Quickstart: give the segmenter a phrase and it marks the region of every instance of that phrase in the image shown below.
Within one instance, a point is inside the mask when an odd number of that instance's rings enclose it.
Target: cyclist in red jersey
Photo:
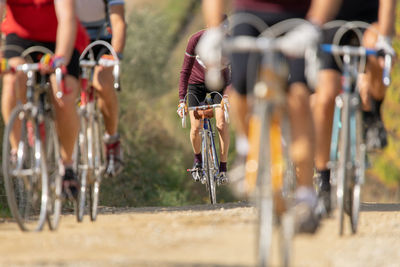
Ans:
[[[55,53],[51,61],[51,69],[61,66],[67,66],[66,87],[71,90],[68,94],[64,94],[61,99],[53,98],[53,104],[55,109],[57,131],[61,145],[61,154],[65,170],[63,183],[63,187],[68,197],[77,197],[78,181],[72,168],[73,162],[72,156],[79,129],[79,120],[76,108],[76,98],[79,86],[78,82],[79,66],[79,53],[88,43],[86,32],[78,22],[75,11],[75,0],[1,0],[0,5],[0,13],[2,17],[6,8],[6,14],[1,29],[5,36],[5,45],[19,46],[23,49],[37,45],[47,47]],[[7,123],[11,112],[18,100],[23,101],[23,97],[26,90],[21,74],[14,74],[8,73],[3,76],[2,109],[3,120]],[[3,56],[8,59],[11,66],[15,66],[25,63],[24,59],[20,57],[21,52],[6,50]],[[11,139],[11,145],[16,150],[18,139],[15,134]],[[50,79],[54,92],[57,87],[54,75],[51,75]],[[17,97],[15,92],[23,92]]]
[[[296,51],[304,51],[306,47],[317,44],[321,37],[320,27],[335,15],[339,7],[339,0],[235,0],[235,13],[242,13],[254,15],[270,26],[284,20],[292,18],[307,18],[311,23],[299,25],[286,34],[281,41],[281,49],[289,56],[288,61],[290,76],[288,82],[288,88],[287,101],[292,132],[292,143],[291,152],[292,158],[297,168],[297,182],[296,201],[299,207],[307,207],[307,211],[297,218],[297,223],[301,232],[313,232],[317,229],[319,218],[316,213],[317,197],[313,187],[314,138],[313,123],[309,100],[309,91],[304,73],[304,61],[302,54]],[[248,54],[233,54],[232,59],[232,82],[234,90],[230,96],[232,118],[236,119],[237,143],[238,152],[246,156],[248,148],[247,140],[249,111],[247,101],[247,94],[252,88],[248,82],[254,82],[255,77],[247,78]],[[210,67],[214,64],[218,64],[215,60],[218,56],[219,50],[213,47],[219,47],[223,38],[222,30],[218,27],[219,22],[215,19],[223,12],[223,0],[203,0],[203,11],[207,25],[213,26],[204,36],[199,45],[199,52]],[[233,36],[244,35],[257,36],[261,33],[250,24],[242,23],[233,29]]]
[[[211,97],[213,104],[220,104],[226,87],[229,82],[229,68],[225,67],[222,71],[225,83],[217,91],[218,93],[210,91],[205,84],[205,66],[201,59],[196,53],[197,44],[205,30],[201,30],[191,36],[188,42],[184,57],[179,84],[179,98],[178,113],[182,118],[186,101],[187,100],[190,107],[201,105],[205,98],[207,93],[211,93]],[[220,183],[225,183],[229,180],[226,175],[227,169],[227,162],[229,143],[230,139],[227,122],[225,121],[224,112],[220,107],[215,110],[216,124],[219,133],[220,147],[220,156],[219,177]],[[190,138],[194,154],[194,161],[193,170],[199,170],[200,170],[202,165],[201,144],[201,139],[199,133],[202,126],[199,118],[196,118],[194,111],[190,111],[190,117],[191,125]],[[200,175],[199,171],[195,171],[192,173],[194,180],[200,180]],[[188,99],[185,99],[186,94]]]
[[[330,156],[330,149],[335,98],[339,93],[341,89],[341,70],[332,56],[323,52],[321,56],[322,64],[322,68],[320,72],[314,102],[313,109],[316,133],[316,153],[315,158],[316,176],[320,189],[320,196],[326,214],[329,214],[331,210],[331,198],[330,171],[328,167],[328,163]],[[365,32],[362,45],[366,47],[382,50],[387,54],[394,55],[394,50],[391,44],[391,40],[394,34],[394,30],[396,3],[396,0],[348,0],[344,1],[336,18],[337,20],[354,21],[360,21],[370,23],[374,23],[371,29]],[[366,127],[366,144],[368,150],[384,147],[387,143],[386,138],[386,134],[380,114],[380,108],[384,98],[386,88],[382,81],[382,68],[375,57],[369,57],[366,69],[366,73],[359,76],[359,85],[364,106],[364,124]],[[325,31],[324,42],[331,43],[338,28],[336,28]],[[340,44],[349,44],[351,40],[351,30],[349,35],[345,35]],[[354,38],[357,43],[359,44],[358,38]]]

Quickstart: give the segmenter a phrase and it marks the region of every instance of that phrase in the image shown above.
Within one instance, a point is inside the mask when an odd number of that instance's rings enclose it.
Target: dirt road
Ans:
[[[176,208],[163,208],[107,209],[105,214],[100,215],[97,222],[92,223],[87,219],[81,224],[76,223],[72,215],[64,216],[58,232],[51,232],[47,229],[40,233],[23,233],[18,230],[16,224],[11,222],[0,223],[0,266],[52,266],[56,265],[69,266],[190,266],[251,266],[254,262],[254,240],[255,210],[246,204],[236,203],[211,207],[207,205]],[[364,204],[359,231],[355,236],[347,235],[339,239],[337,233],[337,222],[334,218],[326,220],[316,235],[312,236],[302,235],[295,238],[294,266],[400,266],[400,204]]]

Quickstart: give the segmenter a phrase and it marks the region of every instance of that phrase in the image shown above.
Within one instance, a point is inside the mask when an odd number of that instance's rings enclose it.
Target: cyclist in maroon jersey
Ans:
[[[246,0],[235,0],[235,13],[253,14],[270,26],[284,20],[292,18],[307,18],[311,23],[299,25],[282,37],[281,48],[287,54],[290,74],[287,101],[292,132],[292,145],[291,150],[292,158],[297,168],[297,188],[296,195],[298,207],[306,208],[306,212],[302,213],[297,219],[300,231],[307,232],[313,232],[317,229],[319,218],[316,213],[317,197],[313,187],[314,138],[313,123],[309,102],[310,91],[307,86],[304,70],[305,65],[302,54],[306,47],[317,44],[321,36],[320,27],[335,15],[339,7],[339,1],[335,0]],[[232,79],[233,89],[230,98],[232,107],[231,111],[236,122],[237,130],[237,148],[239,153],[246,155],[248,148],[247,138],[249,114],[247,96],[254,84],[256,72],[252,72],[253,77],[248,78],[247,71],[249,54],[233,54],[232,59]],[[199,45],[199,53],[206,62],[207,66],[212,66],[219,63],[214,61],[218,58],[219,49],[212,49],[219,46],[223,38],[222,30],[218,26],[219,22],[215,18],[222,13],[223,5],[223,0],[203,0],[203,11],[206,21],[212,28],[205,33]],[[261,33],[249,24],[243,23],[236,26],[233,30],[233,36],[244,35],[257,36]]]
[[[79,66],[79,54],[88,43],[86,32],[78,22],[76,17],[74,0],[1,0],[0,5],[0,12],[1,18],[6,8],[6,14],[2,26],[2,31],[5,35],[5,45],[14,45],[25,49],[35,45],[47,47],[55,53],[51,61],[51,68],[53,69],[62,65],[67,66],[66,87],[71,90],[68,94],[64,94],[61,99],[53,98],[53,103],[56,115],[56,127],[61,146],[61,154],[65,170],[63,184],[63,188],[69,197],[77,197],[78,181],[72,168],[73,164],[72,154],[78,134],[79,120],[76,108],[76,98],[79,86],[78,82]],[[19,74],[8,73],[3,75],[2,108],[3,120],[7,123],[12,110],[18,100],[15,92],[22,92],[18,97],[25,96],[24,78]],[[11,66],[15,66],[25,63],[24,59],[20,57],[20,52],[8,50],[3,53]],[[15,132],[10,141],[13,149],[16,150],[18,139]],[[52,74],[50,79],[54,91],[57,87],[55,78]]]
[[[322,69],[319,74],[313,110],[316,134],[316,153],[315,160],[317,180],[319,181],[320,195],[325,212],[329,215],[331,208],[331,204],[330,193],[331,189],[330,182],[330,171],[327,165],[330,157],[330,149],[335,97],[338,95],[341,89],[341,70],[336,63],[334,58],[330,54],[321,53],[322,65]],[[371,30],[366,31],[362,45],[371,48],[382,50],[387,54],[394,55],[394,51],[391,44],[391,40],[394,34],[394,28],[396,4],[396,0],[348,0],[344,1],[336,18],[337,20],[354,21],[360,21],[370,23],[374,23]],[[360,73],[359,82],[364,108],[364,120],[366,128],[366,142],[368,150],[385,147],[386,143],[386,134],[381,117],[380,108],[384,98],[386,88],[383,84],[382,79],[382,68],[375,57],[369,57],[365,75]],[[338,28],[334,28],[326,31],[325,30],[324,43],[331,43]],[[351,36],[347,35],[342,40],[341,44],[348,44],[352,40]],[[355,37],[358,46],[360,44],[358,39]]]
[[[188,42],[184,57],[179,84],[179,98],[178,113],[182,118],[187,100],[189,107],[201,105],[205,98],[207,93],[211,93],[211,97],[213,104],[220,104],[224,95],[225,89],[229,82],[230,71],[227,65],[221,71],[224,77],[224,84],[213,93],[209,90],[205,84],[205,66],[201,59],[196,53],[196,48],[199,41],[205,30],[201,30],[191,36]],[[227,169],[227,158],[230,139],[227,122],[225,121],[224,112],[220,107],[215,110],[216,126],[219,133],[220,149],[220,156],[219,177],[220,183],[226,183],[228,179],[226,175]],[[202,164],[201,145],[200,130],[202,126],[199,118],[196,118],[194,111],[190,111],[190,119],[191,123],[190,138],[194,154],[194,160],[193,169],[192,176],[196,181],[200,180],[200,171]],[[222,18],[225,20],[226,16]],[[185,97],[187,94],[187,99]]]

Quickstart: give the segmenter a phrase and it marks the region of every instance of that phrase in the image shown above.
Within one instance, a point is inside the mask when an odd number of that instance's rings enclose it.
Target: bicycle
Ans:
[[[219,173],[219,162],[214,139],[215,134],[210,119],[214,117],[214,113],[213,109],[218,108],[222,108],[224,112],[225,121],[229,122],[228,106],[226,102],[222,100],[221,104],[211,104],[210,99],[206,98],[205,105],[195,106],[186,108],[185,112],[183,112],[182,122],[182,126],[186,128],[186,116],[187,110],[197,113],[203,126],[200,132],[201,138],[202,167],[200,171],[201,175],[200,180],[204,185],[205,183],[208,191],[211,204],[217,204],[216,188],[219,183],[218,177]],[[188,169],[187,172],[194,172],[200,170],[194,169]],[[223,100],[223,96],[216,92],[212,93],[218,94]],[[186,99],[188,95],[184,98]]]
[[[21,72],[27,75],[26,103],[18,103],[11,114],[3,136],[3,162],[2,166],[8,203],[12,214],[22,231],[42,230],[46,220],[51,230],[57,229],[61,213],[62,199],[62,184],[60,151],[58,139],[55,129],[54,112],[50,101],[51,88],[47,75],[38,75],[43,66],[41,63],[26,63],[13,68],[9,67],[7,71],[16,72]],[[64,74],[61,68],[57,68],[55,72],[58,86],[56,97],[60,97],[66,92],[63,83]],[[22,57],[26,58],[33,53],[40,53],[49,56],[52,52],[46,48],[34,46],[22,52]],[[13,137],[18,143],[16,152],[12,149],[11,141]]]
[[[279,265],[289,266],[292,252],[291,242],[296,230],[294,214],[296,182],[296,171],[290,156],[289,149],[291,143],[290,132],[290,125],[286,101],[287,78],[289,74],[284,53],[280,48],[277,37],[305,20],[293,19],[281,22],[269,27],[257,18],[250,15],[243,15],[239,14],[229,20],[238,23],[231,28],[242,23],[248,23],[261,32],[258,37],[244,36],[239,36],[223,41],[222,52],[227,54],[240,53],[258,53],[262,60],[258,68],[259,75],[254,87],[254,92],[252,104],[253,108],[249,124],[248,140],[249,146],[245,167],[246,194],[252,196],[258,210],[257,242],[257,265],[265,266],[279,261]],[[274,225],[278,230],[277,241],[273,235]],[[273,244],[276,242],[277,246],[276,251]]]
[[[339,213],[339,234],[343,236],[345,213],[349,216],[352,234],[356,233],[358,224],[361,204],[361,188],[365,181],[366,159],[366,146],[364,138],[364,131],[360,97],[358,88],[356,83],[358,75],[365,66],[367,56],[378,56],[379,54],[376,50],[368,49],[363,47],[351,46],[347,45],[343,46],[324,44],[321,47],[324,52],[332,54],[336,56],[343,56],[342,69],[343,85],[342,92],[335,98],[335,107],[333,123],[329,165],[336,180],[337,191],[336,194]],[[390,84],[391,55],[385,55],[385,65],[383,75],[383,81],[386,86]],[[356,22],[351,22],[352,25],[364,28],[368,28],[369,24],[362,23],[361,26]]]
[[[120,90],[119,78],[120,68],[119,70],[120,63],[116,53],[110,44],[101,40],[93,42],[87,46],[80,56],[80,66],[82,70],[81,81],[81,91],[79,105],[80,125],[80,129],[78,141],[76,149],[76,168],[80,182],[80,187],[76,212],[78,222],[82,222],[85,211],[87,194],[88,192],[90,216],[92,222],[96,220],[98,207],[100,186],[102,178],[106,169],[106,161],[105,148],[102,142],[103,134],[103,118],[101,113],[97,104],[97,95],[92,83],[95,66],[113,67],[114,83],[114,89]],[[94,59],[92,49],[96,46],[103,46],[108,49],[114,59]],[[114,159],[110,158],[110,165],[112,165]]]

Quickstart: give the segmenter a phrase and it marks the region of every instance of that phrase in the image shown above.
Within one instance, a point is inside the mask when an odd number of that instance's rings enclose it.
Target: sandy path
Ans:
[[[254,263],[254,240],[255,210],[247,205],[240,204],[226,204],[213,209],[209,206],[197,206],[177,208],[144,208],[119,210],[114,214],[101,214],[96,223],[90,223],[87,217],[82,224],[76,224],[74,216],[64,216],[59,230],[55,233],[45,230],[40,233],[21,233],[13,222],[0,223],[0,266],[29,265],[57,265],[108,266],[112,265],[131,266],[185,266],[189,265],[250,266]],[[384,204],[380,205],[371,204],[364,206],[370,210],[388,210],[386,211],[363,211],[361,219],[359,232],[356,236],[347,235],[339,239],[337,232],[337,222],[334,218],[326,220],[316,235],[312,236],[305,235],[297,236],[295,240],[294,266],[400,266],[400,205]]]

